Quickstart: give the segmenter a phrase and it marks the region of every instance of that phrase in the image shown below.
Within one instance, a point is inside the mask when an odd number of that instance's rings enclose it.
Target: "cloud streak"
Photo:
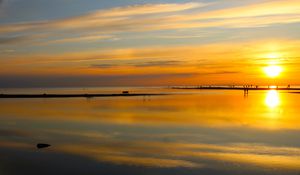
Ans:
[[[84,28],[89,29],[98,28],[100,27],[105,30],[112,30],[115,28],[116,30],[123,29],[127,29],[131,28],[130,25],[134,27],[140,23],[144,23],[146,22],[141,22],[142,20],[138,18],[135,19],[134,16],[139,15],[147,15],[164,13],[173,12],[178,12],[199,7],[204,6],[204,4],[196,3],[187,3],[183,4],[151,4],[130,6],[126,7],[122,7],[114,8],[106,10],[102,10],[85,14],[81,16],[77,16],[69,18],[61,19],[46,21],[26,22],[22,23],[10,24],[1,25],[0,32],[5,33],[16,32],[30,30],[39,30],[51,28],[62,29],[82,29]],[[153,19],[148,19],[148,22],[155,20]]]
[[[151,60],[151,58],[144,58],[143,60],[141,59],[131,60],[127,60],[123,61],[124,63],[114,64],[105,64],[107,63],[101,64],[93,64],[89,67],[94,68],[113,68],[125,66],[132,67],[164,67],[175,66],[179,66],[183,64],[185,62],[180,61],[170,60],[149,61],[144,61],[147,60]],[[121,59],[120,62],[122,62],[122,61]],[[135,63],[136,62],[138,63]]]
[[[15,36],[13,37],[0,37],[0,45],[4,45],[15,44],[26,41],[29,39],[31,39],[25,36]]]
[[[6,24],[0,25],[0,33],[13,33],[35,31],[50,33],[57,32],[65,30],[77,33],[87,33],[101,31],[103,35],[108,35],[119,32],[137,32],[163,30],[185,29],[194,28],[209,28],[214,27],[237,28],[259,27],[268,26],[274,24],[278,24],[295,23],[300,21],[300,6],[299,2],[292,0],[285,1],[281,0],[277,1],[272,1],[236,7],[231,7],[224,9],[213,10],[202,12],[201,9],[206,6],[213,6],[217,4],[192,3],[172,4],[156,4],[136,5],[124,7],[119,7],[92,12],[80,16],[51,20],[29,22]],[[92,36],[85,36],[72,39],[65,38],[60,41],[54,41],[51,43],[62,42],[76,42],[92,40]]]

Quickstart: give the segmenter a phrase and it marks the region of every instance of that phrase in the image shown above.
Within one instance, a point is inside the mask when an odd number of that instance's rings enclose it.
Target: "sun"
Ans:
[[[279,66],[275,65],[271,65],[266,67],[265,66],[264,70],[266,74],[266,75],[273,78],[279,76],[282,71],[282,68]]]

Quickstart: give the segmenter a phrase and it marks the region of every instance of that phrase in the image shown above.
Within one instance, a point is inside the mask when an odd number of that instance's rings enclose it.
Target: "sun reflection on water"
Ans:
[[[278,92],[275,90],[272,90],[268,91],[265,101],[265,103],[269,108],[273,108],[277,107],[280,103],[280,98],[279,100]]]

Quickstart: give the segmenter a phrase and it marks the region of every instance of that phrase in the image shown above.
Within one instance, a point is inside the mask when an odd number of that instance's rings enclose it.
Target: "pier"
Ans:
[[[256,86],[175,86],[170,88],[175,89],[192,89],[215,90],[242,90],[246,93],[251,90],[292,90],[300,90],[300,88],[294,88],[289,86],[285,87],[273,86],[260,87]]]

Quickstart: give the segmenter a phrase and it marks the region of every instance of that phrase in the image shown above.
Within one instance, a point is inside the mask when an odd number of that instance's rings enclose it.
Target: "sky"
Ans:
[[[292,0],[175,0],[50,0],[0,0],[0,87],[66,87],[89,86],[154,86],[215,84],[220,85],[238,84],[277,85],[300,85],[300,80],[296,77],[300,75],[299,63],[300,37],[300,0]]]

